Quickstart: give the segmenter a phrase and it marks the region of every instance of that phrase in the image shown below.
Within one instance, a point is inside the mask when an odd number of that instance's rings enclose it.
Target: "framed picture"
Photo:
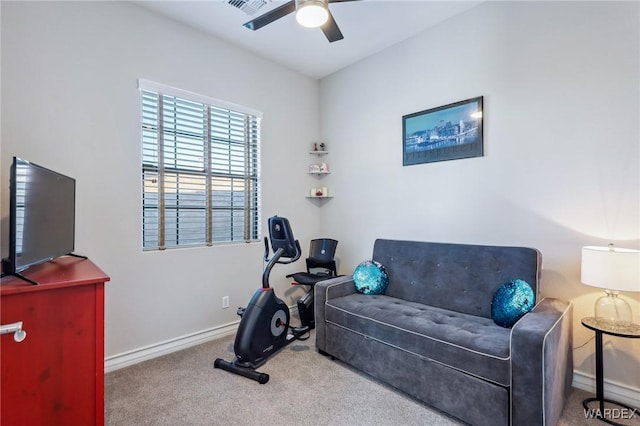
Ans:
[[[483,156],[483,96],[478,97],[442,106],[403,116],[403,166],[425,163]]]

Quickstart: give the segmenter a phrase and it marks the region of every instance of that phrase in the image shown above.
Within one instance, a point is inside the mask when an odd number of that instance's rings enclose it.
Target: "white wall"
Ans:
[[[12,156],[16,155],[77,178],[76,252],[87,255],[112,278],[106,287],[106,353],[107,357],[236,322],[235,307],[244,306],[261,283],[263,245],[259,243],[152,252],[141,252],[141,158],[138,77],[254,108],[264,112],[262,139],[262,167],[264,231],[267,217],[276,213],[289,218],[303,249],[319,231],[319,209],[304,198],[310,181],[304,180],[310,144],[318,138],[318,82],[290,71],[243,50],[128,3],[116,2],[2,2],[2,138],[1,159],[3,231],[7,231],[8,201],[8,168]],[[289,286],[284,273],[304,267],[300,264],[275,268],[273,274],[280,296]],[[231,309],[222,310],[220,303],[223,295],[230,296]],[[2,242],[6,256],[7,237],[3,232]]]
[[[580,254],[582,245],[604,245],[611,242],[623,247],[640,248],[640,209],[639,4],[635,2],[487,2],[430,30],[321,80],[321,136],[332,147],[332,173],[330,182],[335,198],[322,209],[323,233],[339,236],[342,273],[349,273],[361,261],[370,257],[375,237],[433,241],[528,246],[539,248],[543,254],[544,268],[541,290],[544,296],[568,298],[574,302],[574,347],[585,343],[594,334],[580,325],[580,318],[593,315],[593,303],[601,292],[580,283]],[[484,99],[484,157],[402,167],[402,115],[482,95]],[[605,379],[640,390],[640,340],[612,338],[606,340]],[[577,372],[594,373],[594,341],[573,352]],[[640,294],[627,293],[622,296],[631,302],[636,322],[640,322]]]

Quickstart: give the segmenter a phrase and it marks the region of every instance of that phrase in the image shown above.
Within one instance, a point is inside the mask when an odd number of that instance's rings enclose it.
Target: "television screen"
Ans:
[[[10,210],[10,240],[8,266],[9,272],[5,268],[5,273],[17,273],[31,266],[63,255],[71,254],[74,250],[75,216],[75,179],[63,175],[14,156],[11,173]]]

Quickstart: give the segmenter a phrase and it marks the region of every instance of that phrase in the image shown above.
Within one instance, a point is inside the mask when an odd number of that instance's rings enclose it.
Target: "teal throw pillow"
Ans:
[[[535,296],[531,287],[526,281],[519,279],[514,279],[503,284],[498,288],[494,294],[491,307],[491,317],[496,324],[506,328],[510,328],[522,317],[533,309],[535,302]]]
[[[384,293],[388,285],[389,278],[384,266],[378,262],[373,260],[360,263],[355,269],[353,275],[353,279],[357,291],[367,295],[375,295]]]

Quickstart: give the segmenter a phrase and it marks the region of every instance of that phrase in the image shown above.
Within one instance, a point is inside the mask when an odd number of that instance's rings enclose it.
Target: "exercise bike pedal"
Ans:
[[[237,315],[241,317],[243,316],[246,310],[246,308],[244,307],[239,307],[236,312]]]
[[[302,336],[310,331],[310,327],[308,326],[300,326],[302,327],[297,327],[291,328],[292,333],[295,338],[300,338],[298,337]]]

